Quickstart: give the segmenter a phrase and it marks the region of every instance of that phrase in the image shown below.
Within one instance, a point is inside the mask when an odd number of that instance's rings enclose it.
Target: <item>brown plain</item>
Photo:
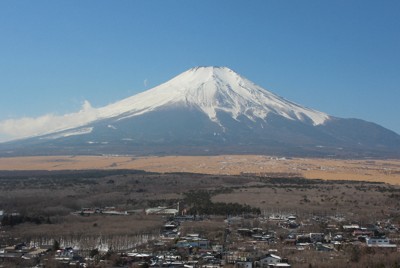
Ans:
[[[154,156],[148,157],[116,156],[56,156],[0,158],[0,170],[74,170],[97,169],[138,169],[147,171],[164,173],[169,172],[184,172],[210,174],[228,174],[232,175],[246,173],[262,174],[289,173],[312,179],[337,180],[355,180],[360,181],[383,182],[396,185],[400,184],[400,160],[350,160],[306,158],[283,158],[255,155],[223,155],[219,156],[170,156],[158,157]]]

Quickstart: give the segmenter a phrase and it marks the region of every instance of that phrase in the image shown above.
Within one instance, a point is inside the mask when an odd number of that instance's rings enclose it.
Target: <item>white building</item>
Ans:
[[[394,248],[398,246],[394,244],[390,244],[390,240],[388,238],[384,237],[367,237],[366,239],[366,243],[368,247],[381,247]]]
[[[262,268],[266,268],[281,262],[282,258],[278,256],[273,254],[267,254],[265,257],[260,259],[260,265]]]
[[[177,209],[173,209],[165,207],[158,207],[154,208],[149,208],[145,209],[145,212],[147,215],[152,214],[171,215],[177,215],[179,211]]]

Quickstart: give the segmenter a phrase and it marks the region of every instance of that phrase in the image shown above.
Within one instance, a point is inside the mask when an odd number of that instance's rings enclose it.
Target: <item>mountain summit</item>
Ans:
[[[248,153],[299,156],[376,157],[400,157],[400,136],[378,125],[361,120],[337,118],[315,110],[307,108],[278,96],[264,89],[226,67],[197,67],[188,70],[159,86],[101,108],[93,108],[88,104],[85,110],[89,111],[91,115],[87,121],[62,126],[55,132],[22,140],[0,144],[0,155],[74,154],[211,154]]]
[[[303,122],[309,122],[315,125],[323,124],[329,117],[328,115],[311,109],[309,109],[288,101],[269,92],[249,81],[227,67],[195,67],[179,75],[167,82],[159,86],[116,103],[99,109],[99,114],[101,118],[117,116],[126,112],[126,116],[135,116],[164,107],[175,106],[188,107],[198,109],[207,115],[209,119],[215,122],[219,122],[217,115],[218,112],[225,112],[231,115],[235,119],[242,115],[253,121],[258,118],[265,119],[270,112],[292,120],[299,120]]]

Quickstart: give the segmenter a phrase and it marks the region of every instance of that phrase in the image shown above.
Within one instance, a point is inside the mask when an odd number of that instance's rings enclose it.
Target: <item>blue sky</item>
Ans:
[[[79,111],[86,99],[94,107],[99,107],[148,89],[168,80],[191,67],[212,65],[229,67],[259,85],[287,99],[338,117],[363,119],[374,122],[400,133],[399,105],[400,95],[400,0],[334,0],[307,0],[303,1],[257,0],[250,1],[220,0],[119,1],[81,0],[58,1],[2,0],[0,4],[0,121],[25,117],[33,118],[49,114],[59,115]],[[0,139],[7,137],[3,127],[0,131]]]

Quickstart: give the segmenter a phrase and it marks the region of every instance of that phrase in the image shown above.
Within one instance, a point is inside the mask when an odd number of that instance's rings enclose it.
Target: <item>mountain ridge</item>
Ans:
[[[165,83],[143,92],[100,108],[93,108],[87,103],[83,112],[89,112],[92,120],[42,135],[0,145],[0,155],[43,154],[155,154],[161,155],[172,154],[250,154],[254,153],[293,156],[383,157],[400,157],[400,135],[376,124],[357,119],[345,119],[332,116],[287,100],[259,86],[226,67],[196,67],[181,73]]]

